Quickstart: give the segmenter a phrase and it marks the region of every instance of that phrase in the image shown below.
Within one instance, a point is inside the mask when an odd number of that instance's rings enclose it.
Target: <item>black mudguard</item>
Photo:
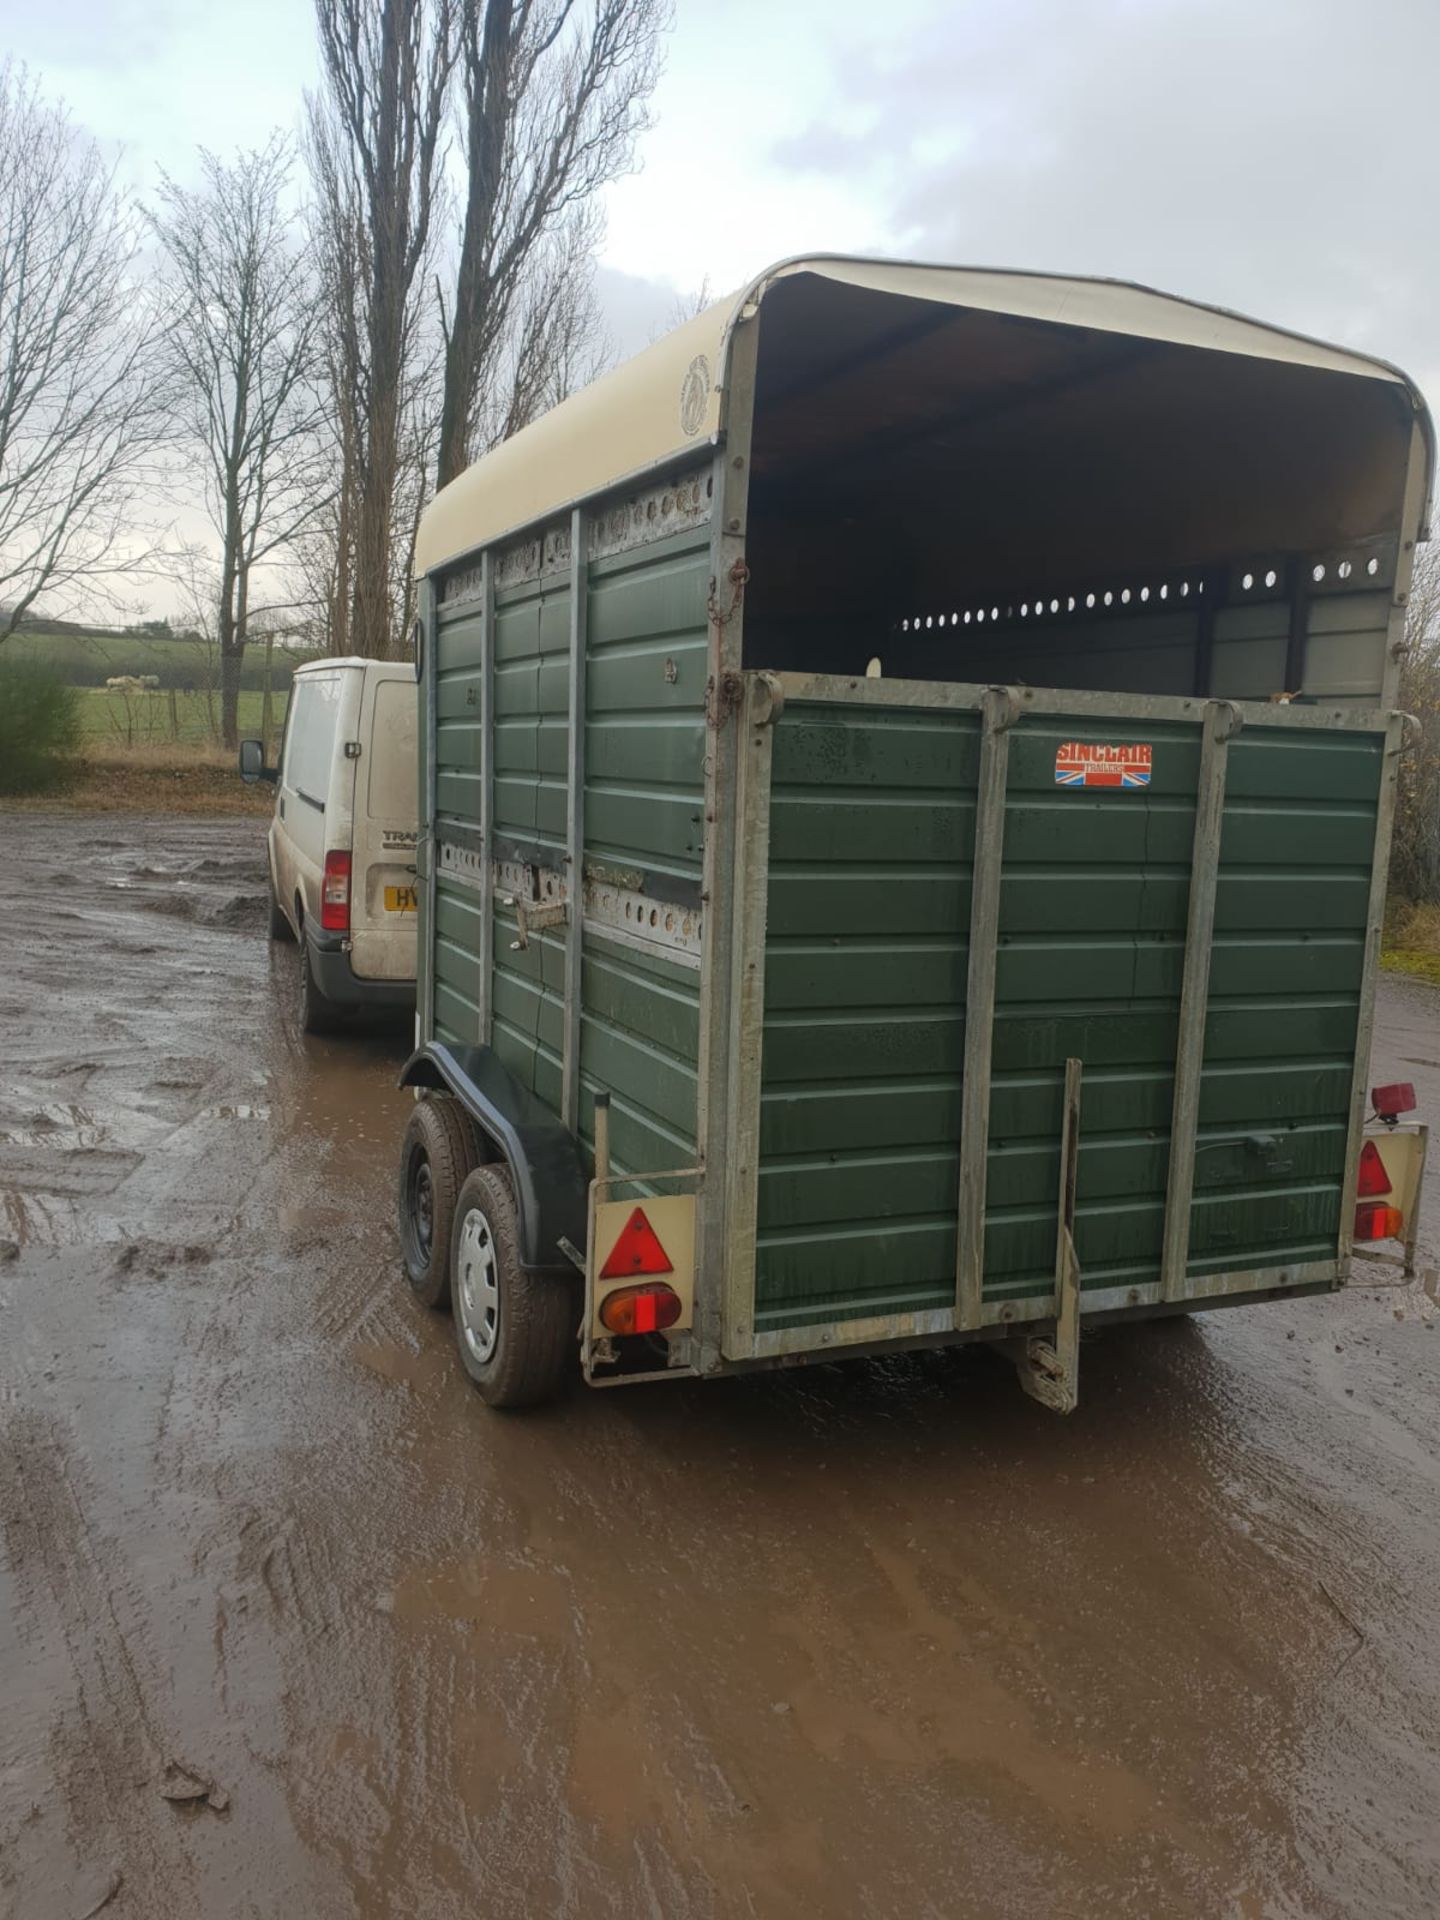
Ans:
[[[522,1264],[530,1270],[574,1272],[574,1265],[562,1249],[563,1241],[583,1252],[586,1244],[589,1176],[580,1144],[554,1113],[487,1047],[454,1047],[433,1041],[414,1052],[401,1072],[398,1085],[449,1091],[461,1104],[509,1170],[518,1214]]]

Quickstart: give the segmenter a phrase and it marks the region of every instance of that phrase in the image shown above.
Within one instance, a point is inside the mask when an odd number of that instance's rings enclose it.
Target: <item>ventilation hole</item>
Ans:
[[[933,616],[927,616],[925,622],[926,629],[928,630],[933,628],[934,624]]]
[[[1264,583],[1267,589],[1272,589],[1276,586],[1278,578],[1276,569],[1269,569],[1265,576]]]
[[[1371,557],[1366,564],[1366,574],[1372,577],[1378,574],[1381,566],[1377,557]]]
[[[910,623],[908,619],[902,619],[901,624],[900,622],[902,632],[908,632]]]
[[[1353,571],[1352,563],[1348,560],[1342,560],[1337,567],[1337,576],[1343,580],[1349,579]]]
[[[1120,598],[1122,604],[1128,605],[1132,597],[1130,588],[1122,590]]]
[[[1029,611],[1029,607],[1028,603],[1021,603],[1020,613],[1022,618],[1028,617]]]
[[[972,613],[967,610],[964,615],[964,620],[965,624],[970,624],[972,620]]]
[[[1103,599],[1103,603],[1106,607],[1110,607],[1113,603],[1114,597],[1113,592],[1107,590],[1104,594]]]
[[[658,925],[658,911],[652,908],[649,915],[649,924],[652,928]]]
[[[953,628],[960,624],[960,613],[952,611],[950,618],[950,623]]]
[[[1246,572],[1242,579],[1242,590],[1249,591],[1253,589],[1255,582],[1255,575],[1251,572]]]
[[[1067,611],[1072,612],[1076,611],[1077,603],[1076,599],[1073,595],[1068,598],[1067,605]]]
[[[1168,599],[1168,583],[1161,585],[1158,591],[1160,599],[1164,600]]]
[[[992,622],[996,621],[1000,617],[998,607],[993,607],[990,611],[990,615]]]
[[[1145,587],[1140,590],[1139,597],[1142,603],[1148,602],[1150,595],[1150,591],[1149,587]]]
[[[1092,592],[1087,595],[1085,604],[1088,609],[1093,609],[1096,604],[1096,595]]]
[[[1205,588],[1205,581],[1202,579],[1196,583],[1196,590],[1197,594],[1203,595]]]
[[[1325,563],[1317,563],[1312,567],[1311,574],[1312,581],[1318,584],[1325,580],[1327,571]]]
[[[674,914],[667,911],[664,922],[665,930],[673,933],[674,929]]]
[[[985,610],[977,610],[976,617],[977,624],[983,624],[986,618]]]
[[[1050,610],[1052,614],[1058,613],[1060,609],[1060,603],[1057,597],[1050,602]]]
[[[633,904],[627,901],[625,905],[625,916],[627,920],[631,919],[633,914]]]
[[[1190,590],[1190,582],[1182,582],[1180,589],[1182,597],[1188,597]]]

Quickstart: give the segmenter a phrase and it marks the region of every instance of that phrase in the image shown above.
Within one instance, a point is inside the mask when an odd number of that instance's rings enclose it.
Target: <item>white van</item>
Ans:
[[[247,781],[272,780],[279,790],[269,833],[270,935],[299,943],[299,1015],[305,1032],[328,1031],[344,1013],[414,1008],[416,962],[417,692],[413,665],[345,656],[306,664],[294,672],[278,768],[265,767],[261,741],[240,742],[240,772]]]

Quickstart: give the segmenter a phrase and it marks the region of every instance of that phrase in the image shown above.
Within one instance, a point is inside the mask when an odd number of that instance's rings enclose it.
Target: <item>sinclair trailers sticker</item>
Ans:
[[[1150,784],[1152,764],[1152,747],[1148,744],[1111,745],[1092,743],[1071,742],[1063,745],[1057,751],[1055,766],[1055,784],[1066,787],[1143,788]]]

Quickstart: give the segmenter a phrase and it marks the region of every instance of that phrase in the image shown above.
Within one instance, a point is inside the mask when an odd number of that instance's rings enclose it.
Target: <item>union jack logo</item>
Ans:
[[[1142,788],[1150,785],[1152,766],[1152,747],[1148,744],[1114,745],[1073,742],[1062,745],[1057,752],[1055,766],[1056,785],[1069,787]]]

